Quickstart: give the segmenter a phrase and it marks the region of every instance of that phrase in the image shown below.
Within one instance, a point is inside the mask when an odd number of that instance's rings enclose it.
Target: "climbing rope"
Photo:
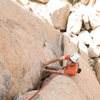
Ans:
[[[28,100],[32,100],[40,91],[52,81],[57,75],[57,74],[52,78],[42,87]]]

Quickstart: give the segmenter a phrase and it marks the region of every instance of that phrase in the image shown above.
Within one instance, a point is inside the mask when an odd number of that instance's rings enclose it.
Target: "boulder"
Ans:
[[[91,34],[90,32],[92,39],[93,37],[93,43],[97,46],[99,46],[100,44],[100,37],[99,39],[100,32],[99,34],[100,30],[100,27],[96,28],[95,30],[91,31]]]
[[[88,5],[88,4],[90,0],[81,0],[81,1],[84,5]]]
[[[73,42],[73,45],[75,46],[70,45],[71,44],[70,41],[72,39],[66,38],[69,36],[67,36],[64,41],[65,42],[63,43],[67,45],[64,45],[65,46],[64,51],[64,55],[68,54],[79,53],[80,57],[79,62],[79,67],[80,67],[82,71],[79,75],[78,73],[75,77],[72,77],[72,78],[80,88],[83,94],[86,96],[87,100],[99,100],[100,98],[100,86],[93,71],[90,67],[88,62],[85,58],[85,56],[88,54],[83,55],[82,56],[78,50],[78,48],[75,44],[77,43],[75,42]],[[68,45],[66,43],[66,42],[70,44]]]
[[[59,7],[52,13],[51,14],[52,24],[53,22],[54,27],[61,30],[65,30],[66,28],[69,15],[70,11],[69,6],[69,4],[63,3],[61,1],[60,5],[56,6]]]
[[[94,58],[95,57],[99,57],[100,52],[96,45],[95,44],[91,44],[88,49],[89,55],[89,56]]]
[[[89,64],[92,69],[94,70],[94,59],[89,58],[91,59],[89,59]]]
[[[90,24],[92,29],[97,29],[95,28],[100,27],[100,22],[99,24],[100,20],[100,16],[97,16],[96,14],[92,14],[89,16]]]
[[[36,90],[28,92],[27,92],[23,95],[22,93],[18,93],[13,99],[14,100],[29,100],[37,91],[38,90],[34,91]]]
[[[44,19],[47,20],[52,25],[52,22],[46,5],[47,3],[46,2],[44,4],[42,2],[41,3],[38,0],[17,0],[17,1],[16,0],[12,0],[14,2],[19,5],[18,6],[21,6],[21,8],[23,8],[24,10],[26,10],[26,11],[30,11],[31,13],[34,13],[36,16],[39,17],[41,20]],[[47,0],[44,0],[44,1],[47,1]],[[42,1],[42,0],[41,1]],[[20,2],[19,2],[20,1]]]
[[[35,89],[37,86],[41,77],[40,71],[41,67],[41,62],[42,62],[46,61],[52,57],[53,58],[61,55],[61,48],[59,44],[60,34],[60,32],[52,27],[46,20],[42,20],[38,18],[34,15],[30,14],[30,12],[25,11],[21,8],[16,5],[10,1],[6,0],[0,0],[0,8],[3,10],[0,10],[1,14],[0,15],[0,50],[1,54],[0,55],[6,64],[6,68],[10,73],[11,74],[13,79],[13,83],[7,95],[7,100],[11,100],[13,96],[17,95],[19,92],[24,93],[29,90],[31,89]],[[47,53],[52,51],[52,55],[54,56],[49,56],[51,55]],[[46,49],[44,48],[48,48],[48,52],[46,52]],[[6,12],[8,11],[9,13]]]
[[[82,41],[83,39],[83,42],[87,45],[89,45],[93,43],[92,38],[89,32],[87,31],[81,31],[78,37],[80,38],[78,39]]]
[[[11,73],[5,68],[5,64],[7,64],[1,60],[1,57],[0,59],[0,100],[5,100],[8,93],[12,86],[12,79],[13,81]]]
[[[83,60],[84,58],[87,63],[88,63],[89,58],[88,49],[84,43],[84,42],[80,40],[78,44],[78,51],[83,58]]]
[[[100,86],[99,82],[98,82],[96,77],[93,71],[90,67],[89,65],[83,57],[84,56],[80,56],[79,64],[81,69],[82,69],[81,73],[76,75],[74,78],[72,78],[80,88],[83,94],[86,96],[87,100],[99,100],[100,98]]]
[[[89,18],[85,13],[82,17],[83,23],[84,28],[87,30],[89,30],[91,28],[90,25]]]
[[[95,64],[94,68],[96,73],[97,78],[100,84],[100,58],[96,58],[95,60]]]
[[[63,47],[64,51],[64,54],[74,53],[77,52],[78,38],[77,36],[73,35],[72,39],[71,36],[69,34],[65,33],[63,35],[63,45],[64,49]],[[66,53],[66,51],[67,51],[67,52]]]
[[[63,45],[64,55],[68,55],[66,54],[70,55],[74,53],[77,53],[78,49],[77,47],[78,45],[78,37],[74,35],[71,39],[71,36],[69,34],[65,33],[63,35]],[[66,65],[66,61],[64,61],[63,63],[64,67]]]
[[[34,99],[39,100],[64,100],[68,99],[73,100],[87,100],[85,96],[84,97],[84,93],[83,95],[82,93],[77,85],[76,83],[75,85],[75,82],[71,80],[71,79],[66,76],[59,75],[57,76],[45,87],[41,90],[42,91],[38,93],[40,94],[37,94],[34,98]],[[26,96],[26,94],[24,96],[23,94],[24,100],[27,100],[30,98],[30,94],[31,96],[31,98],[34,94],[33,95],[31,91],[30,93],[26,93],[29,94],[27,96],[28,98],[27,99],[25,98]],[[23,99],[15,99],[18,100],[23,100]],[[21,97],[20,95],[19,98]]]
[[[66,29],[68,33],[72,33],[76,35],[80,33],[81,28],[82,24],[82,16],[81,18],[80,14],[78,14],[75,12],[74,12],[70,14],[68,21],[67,28]]]

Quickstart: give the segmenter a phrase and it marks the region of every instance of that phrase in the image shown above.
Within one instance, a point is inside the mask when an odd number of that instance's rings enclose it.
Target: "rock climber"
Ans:
[[[71,54],[73,55],[69,55],[58,57],[56,58],[51,60],[44,63],[42,63],[41,73],[42,72],[47,72],[51,73],[58,74],[68,75],[75,76],[76,74],[81,72],[81,68],[80,70],[78,62],[79,58],[79,55],[77,54]],[[46,65],[53,63],[57,61],[61,61],[62,60],[67,60],[66,67],[58,70],[54,70],[46,68],[49,67]]]

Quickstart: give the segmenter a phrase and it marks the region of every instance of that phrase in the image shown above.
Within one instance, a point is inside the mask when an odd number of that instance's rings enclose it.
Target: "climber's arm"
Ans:
[[[49,64],[53,63],[57,61],[65,60],[65,56],[60,56],[62,57],[58,57],[49,61],[42,63],[42,66],[45,66]]]
[[[64,74],[63,70],[57,70],[59,71],[53,70],[47,70],[46,72],[52,73],[55,74]]]
[[[52,70],[43,68],[42,67],[41,72],[47,72],[55,74],[64,74],[64,72],[65,71],[61,70],[56,71],[58,70]]]

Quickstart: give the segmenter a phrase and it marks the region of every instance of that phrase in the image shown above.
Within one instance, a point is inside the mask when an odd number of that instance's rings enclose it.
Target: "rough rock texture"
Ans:
[[[63,7],[59,7],[58,5],[59,8],[52,13],[51,16],[52,22],[55,28],[62,30],[65,30],[66,28],[69,15],[70,11],[69,5],[64,3],[64,6]],[[61,6],[62,3],[60,3],[60,6]]]
[[[83,58],[84,58],[87,63],[88,63],[89,58],[88,49],[84,43],[83,41],[79,41],[78,46],[78,51]]]
[[[85,95],[87,99],[88,100],[99,100],[100,96],[100,85],[97,80],[95,75],[88,64],[86,62],[81,56],[80,59],[80,66],[82,69],[82,70],[81,74],[77,75],[76,78],[72,79],[75,80],[76,84],[77,83],[81,90],[84,95],[85,93]]]
[[[12,85],[12,79],[11,75],[7,69],[5,68],[5,64],[0,58],[0,100],[5,100],[6,96],[8,93],[8,92]]]
[[[50,0],[29,0],[32,1],[37,1],[42,3],[46,3]]]
[[[88,30],[92,27],[90,27],[89,17],[87,15],[83,15],[83,19],[82,17],[83,21],[83,26],[84,26],[86,30]]]
[[[71,33],[75,34],[79,34],[82,26],[82,18],[79,14],[75,13],[71,13],[68,20],[67,28],[67,32],[71,34]]]
[[[93,42],[96,46],[100,45],[100,37],[99,39],[100,32],[99,34],[100,30],[100,27],[96,28],[95,30],[91,31],[91,34],[90,32],[92,39],[93,37]]]
[[[86,5],[88,5],[88,4],[90,0],[81,0],[82,3]]]
[[[90,57],[99,57],[100,53],[100,52],[96,45],[95,44],[91,44],[88,49],[88,50]]]
[[[99,36],[100,16],[100,12],[94,4],[99,4],[99,0],[86,0],[91,2],[89,2],[88,6],[83,5],[82,3],[76,4],[75,8],[71,9],[69,20],[67,26],[67,31],[62,35],[60,31],[55,29],[52,24],[52,26],[48,23],[50,19],[51,23],[50,14],[54,13],[53,17],[56,18],[57,14],[63,20],[59,20],[62,25],[58,29],[66,24],[63,14],[67,15],[66,12],[61,5],[61,0],[50,0],[45,4],[34,1],[34,3],[30,1],[26,0],[20,0],[23,4],[17,2],[18,6],[14,4],[8,0],[0,0],[0,62],[4,61],[5,68],[1,63],[0,72],[0,100],[26,100],[33,95],[37,91],[35,91],[40,83],[41,74],[40,71],[41,66],[41,62],[47,61],[51,59],[59,56],[68,54],[77,53],[80,55],[79,64],[82,69],[82,72],[74,77],[68,78],[64,76],[58,76],[34,99],[39,100],[51,100],[53,97],[53,100],[61,100],[63,97],[63,100],[69,99],[72,100],[100,100],[100,85],[97,79],[99,80],[99,61],[94,64],[94,58],[99,58],[100,54],[100,41]],[[60,66],[59,62],[51,64],[54,66]],[[74,3],[79,0],[72,0],[74,5]],[[61,43],[63,35],[63,46]],[[44,21],[44,18],[50,18],[48,19]],[[24,7],[29,8],[23,10]],[[53,4],[60,5],[59,7]],[[48,77],[44,82],[47,81]],[[56,9],[62,7],[58,10]],[[31,11],[29,13],[28,9]],[[35,15],[37,14],[39,18]],[[62,46],[62,51],[60,50]],[[92,70],[95,69],[95,72]],[[40,0],[45,1],[47,0]],[[90,58],[92,61],[91,63]],[[92,66],[93,68],[89,67]],[[17,0],[11,0],[16,1]],[[64,63],[65,65],[65,60]]]
[[[93,28],[91,29],[97,29],[95,28],[100,27],[100,22],[99,24],[100,20],[100,16],[97,16],[97,14],[95,15],[91,14],[91,16],[89,18],[91,27]]]
[[[100,58],[96,58],[95,60],[95,64],[94,69],[95,69],[97,78],[100,84]]]
[[[85,96],[80,91],[79,87],[76,85],[74,81],[69,78],[67,77],[69,76],[65,76],[59,75],[57,76],[44,88],[43,89],[37,96],[35,96],[34,100],[67,100],[65,99],[74,100],[87,100]],[[25,99],[24,100],[28,100],[30,98],[30,94],[32,95],[32,92],[31,92],[26,96],[29,97],[29,98]],[[24,98],[26,95],[22,96],[19,96],[18,99],[15,99],[18,100],[22,97]],[[21,99],[19,100],[22,100],[24,99]]]
[[[92,38],[89,32],[87,31],[81,31],[79,35],[80,40],[81,40],[87,45],[89,45],[93,43]]]
[[[83,71],[79,74],[78,74],[73,78],[72,79],[77,83],[81,90],[84,95],[86,96],[87,100],[99,100],[100,98],[100,85],[97,80],[95,75],[91,69],[88,63],[88,59],[84,59],[86,58],[82,57],[84,56],[80,54],[79,65],[82,70]],[[64,55],[69,54],[78,53],[79,48],[77,46],[76,42],[71,42],[70,40],[72,39],[67,40],[69,39],[65,38],[64,45]],[[67,42],[69,42],[69,45],[66,45]],[[86,55],[88,56],[87,54],[83,55],[87,58]],[[65,35],[68,37],[70,36]],[[69,48],[71,49],[66,49]],[[84,50],[83,51],[84,53]]]
[[[6,67],[12,75],[13,79],[13,84],[9,92],[9,94],[7,100],[9,100],[9,97],[11,97],[15,95],[19,92],[23,92],[23,93],[31,89],[36,88],[40,75],[41,62],[43,62],[48,59],[53,58],[56,56],[60,56],[61,54],[59,40],[60,36],[60,32],[51,27],[45,20],[42,21],[33,15],[33,16],[28,12],[26,12],[19,7],[14,4],[10,1],[6,0],[0,0],[0,13],[1,11],[0,18],[0,50],[1,54],[0,55],[6,64]]]

